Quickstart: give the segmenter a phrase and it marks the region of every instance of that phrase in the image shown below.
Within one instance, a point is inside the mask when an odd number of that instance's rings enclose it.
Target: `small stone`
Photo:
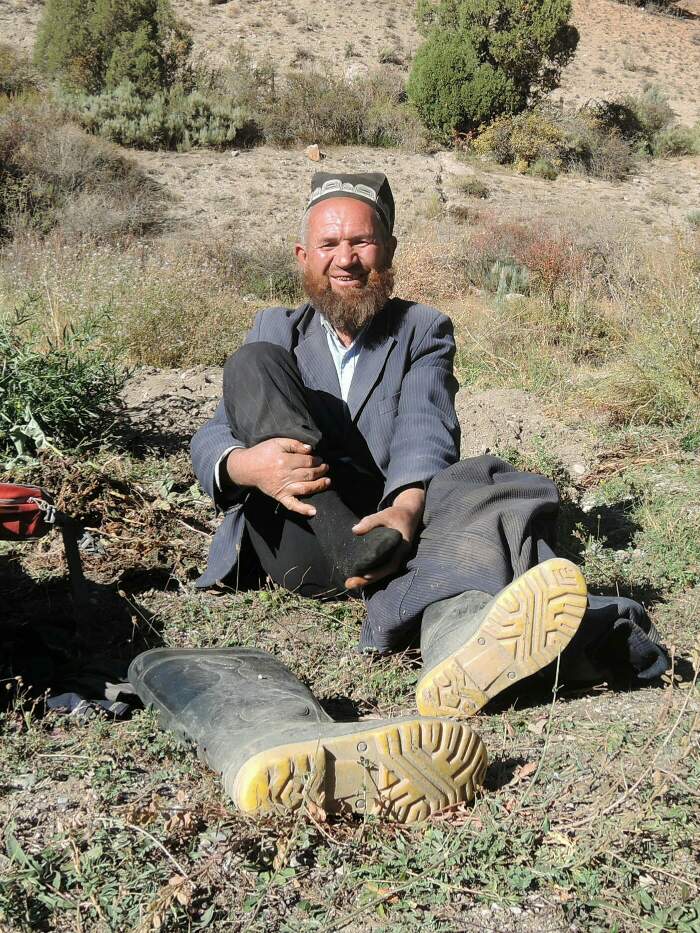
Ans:
[[[28,790],[32,789],[37,782],[37,774],[32,772],[32,773],[21,774],[16,776],[11,785],[17,789]]]
[[[575,476],[583,476],[586,472],[586,466],[582,463],[578,462],[571,465],[571,473]]]
[[[312,161],[319,162],[323,157],[319,147],[317,144],[313,144],[306,147],[305,151],[306,157]]]

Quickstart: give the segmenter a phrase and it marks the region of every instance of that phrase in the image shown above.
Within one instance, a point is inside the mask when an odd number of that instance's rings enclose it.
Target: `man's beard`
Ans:
[[[380,270],[372,270],[369,274],[366,284],[362,287],[347,289],[347,294],[338,294],[333,291],[328,277],[324,275],[314,276],[307,266],[303,275],[303,287],[314,308],[326,318],[336,331],[346,333],[354,336],[378,313],[383,309],[392,294],[394,286],[394,272],[391,267]]]

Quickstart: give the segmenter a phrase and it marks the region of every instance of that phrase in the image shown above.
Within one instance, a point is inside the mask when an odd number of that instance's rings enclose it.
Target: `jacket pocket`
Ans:
[[[398,409],[401,392],[397,392],[392,395],[386,396],[377,401],[377,409],[379,414],[390,413],[395,413]]]

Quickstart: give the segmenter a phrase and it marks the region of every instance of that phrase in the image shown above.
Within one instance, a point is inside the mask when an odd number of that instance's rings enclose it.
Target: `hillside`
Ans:
[[[206,0],[175,0],[174,6],[179,16],[191,27],[197,53],[213,64],[225,64],[232,48],[242,42],[257,59],[273,62],[282,71],[296,67],[328,67],[355,74],[376,66],[383,57],[408,63],[420,41],[413,18],[414,0],[357,0],[350,8],[337,0],[300,0],[292,5],[281,0],[231,0],[227,3],[210,5]],[[554,96],[579,105],[592,98],[638,92],[647,82],[657,83],[667,91],[671,104],[682,122],[691,123],[700,118],[700,0],[685,0],[689,18],[651,15],[640,8],[622,5],[614,0],[575,0],[573,21],[582,35],[577,55],[565,74],[561,88]],[[41,0],[2,0],[0,7],[0,38],[30,51],[41,10]]]
[[[78,524],[88,595],[78,615],[59,532],[29,543],[0,543],[0,932],[178,933],[202,930],[242,933],[697,933],[700,929],[697,814],[700,772],[700,156],[643,157],[612,133],[625,171],[586,174],[580,160],[551,181],[534,175],[534,164],[504,167],[457,146],[321,146],[323,161],[311,161],[303,145],[178,152],[126,150],[88,135],[32,92],[14,105],[3,98],[6,148],[26,172],[6,198],[0,252],[0,479],[41,484]],[[307,600],[246,568],[217,588],[195,588],[220,518],[194,476],[188,442],[219,402],[223,365],[263,306],[294,306],[303,298],[291,251],[312,173],[318,169],[382,169],[389,176],[397,203],[397,294],[437,307],[453,319],[462,457],[491,453],[555,481],[561,498],[557,553],[580,565],[591,592],[642,603],[670,653],[672,670],[648,683],[610,665],[614,639],[597,655],[594,682],[541,678],[496,698],[469,721],[488,747],[489,769],[474,803],[447,806],[415,828],[384,822],[366,810],[338,818],[308,798],[297,812],[252,818],[234,809],[219,778],[144,709],[115,709],[113,699],[134,703],[124,685],[130,659],[146,648],[248,646],[269,651],[292,669],[336,720],[415,716],[418,651],[371,659],[357,651],[363,600]],[[419,41],[412,15],[415,0],[172,1],[193,32],[196,56],[224,67],[237,43],[280,71],[324,68],[360,80],[381,63],[402,80]],[[609,0],[573,0],[582,43],[553,98],[574,105],[660,86],[684,125],[700,119],[700,0],[684,0],[685,17],[661,16]],[[42,6],[36,0],[0,0],[0,39],[30,51]],[[47,709],[49,692],[106,699],[106,708]],[[305,122],[295,98],[283,113]],[[363,757],[369,794],[376,772]]]

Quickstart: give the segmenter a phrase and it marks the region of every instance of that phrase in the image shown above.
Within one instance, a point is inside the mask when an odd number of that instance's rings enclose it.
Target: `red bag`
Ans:
[[[55,510],[51,499],[45,491],[35,486],[0,482],[0,540],[24,540],[40,538],[50,530],[55,521]]]

